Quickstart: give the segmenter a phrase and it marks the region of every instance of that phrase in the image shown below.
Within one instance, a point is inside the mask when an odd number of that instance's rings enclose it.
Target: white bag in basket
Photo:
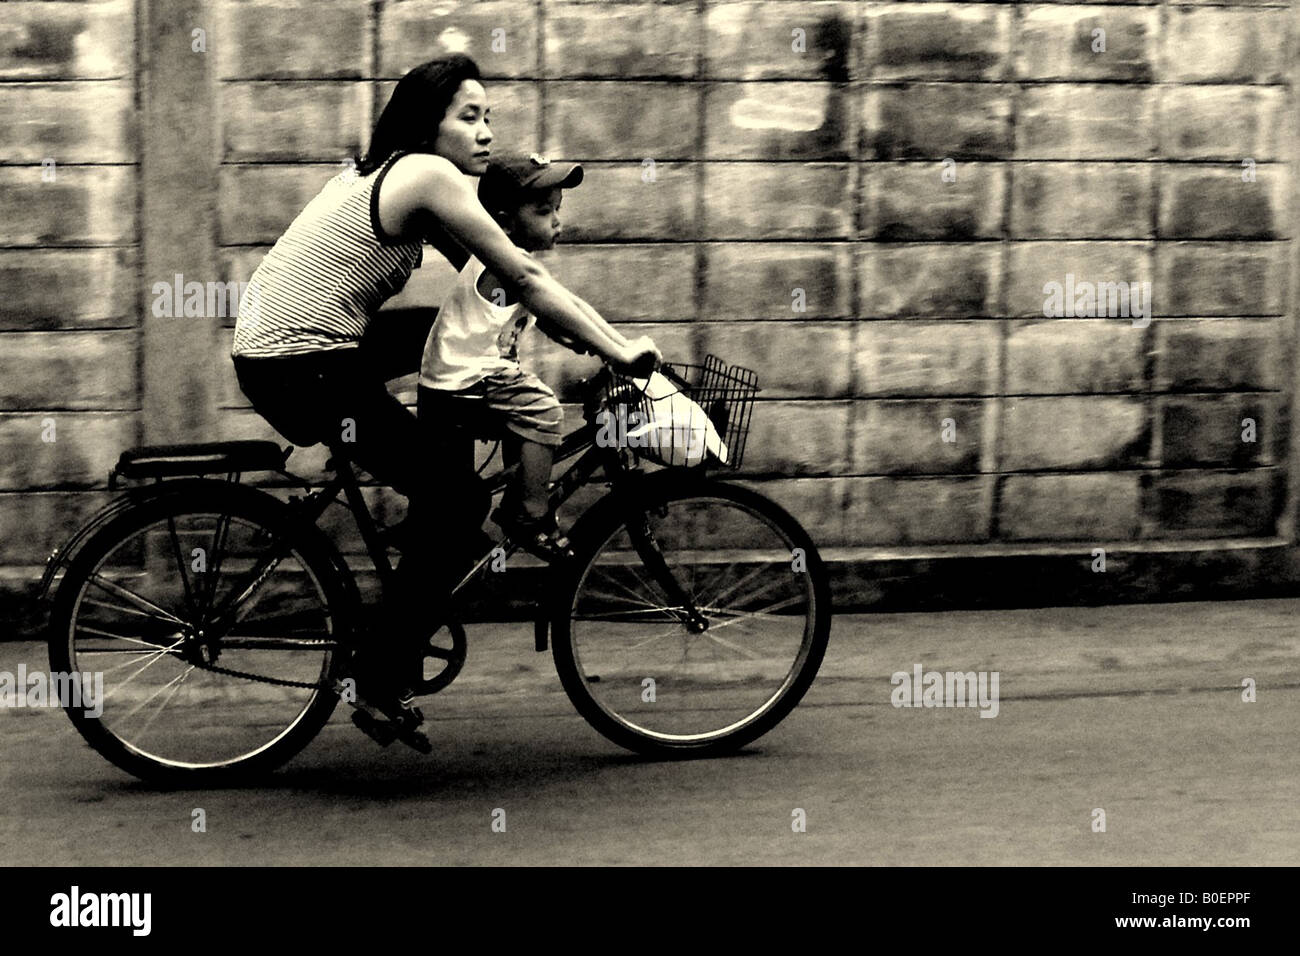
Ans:
[[[727,462],[727,448],[707,415],[700,405],[681,392],[680,388],[660,373],[655,371],[649,379],[632,379],[637,387],[645,392],[651,420],[638,428],[629,430],[628,438],[634,434],[643,435],[646,448],[653,451],[663,463],[674,466],[692,466],[700,464],[706,452],[711,452],[723,463]]]

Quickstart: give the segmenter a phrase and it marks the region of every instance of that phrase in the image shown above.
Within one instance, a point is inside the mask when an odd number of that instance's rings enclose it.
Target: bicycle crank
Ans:
[[[462,670],[465,661],[467,649],[466,631],[458,621],[451,620],[444,623],[428,640],[421,659],[421,674],[425,672],[429,662],[434,660],[436,666],[441,665],[441,669],[433,676],[423,678],[413,689],[416,696],[426,696],[434,694],[448,686]]]

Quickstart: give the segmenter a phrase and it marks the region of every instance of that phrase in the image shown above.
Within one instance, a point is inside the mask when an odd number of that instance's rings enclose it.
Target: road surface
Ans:
[[[782,725],[737,757],[680,763],[645,761],[606,742],[573,713],[547,656],[533,653],[529,625],[472,626],[467,669],[450,689],[424,702],[435,753],[426,757],[397,744],[385,751],[355,730],[341,707],[320,737],[283,769],[254,787],[169,793],[135,781],[89,750],[60,710],[0,709],[0,850],[7,865],[436,864],[1006,864],[1243,865],[1300,864],[1300,600],[1094,608],[842,616],[836,619],[826,664],[804,703]],[[890,674],[924,670],[999,671],[1000,712],[990,720],[974,709],[895,708]],[[0,643],[0,670],[48,669],[42,644]],[[1244,678],[1255,680],[1257,701],[1242,701]],[[206,832],[192,831],[195,808],[204,809]],[[1093,832],[1096,809],[1105,810],[1106,832]],[[505,830],[491,826],[497,810],[504,811]],[[802,810],[807,830],[792,827]]]

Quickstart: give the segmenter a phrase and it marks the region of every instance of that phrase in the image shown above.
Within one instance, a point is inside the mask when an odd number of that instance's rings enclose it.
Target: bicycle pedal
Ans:
[[[355,726],[382,746],[387,748],[399,735],[398,729],[388,722],[378,720],[365,709],[354,709],[351,718]]]
[[[394,724],[400,727],[414,729],[423,723],[424,719],[422,711],[413,704],[413,695],[401,702],[401,710],[390,718]]]

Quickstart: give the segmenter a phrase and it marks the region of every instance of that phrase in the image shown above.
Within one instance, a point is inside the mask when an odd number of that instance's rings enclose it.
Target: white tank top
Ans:
[[[518,368],[518,340],[520,335],[534,320],[522,303],[500,306],[478,292],[477,284],[486,267],[472,255],[459,274],[451,292],[439,307],[439,313],[426,341],[420,372],[420,384],[430,388],[459,391],[468,388],[492,373]]]

